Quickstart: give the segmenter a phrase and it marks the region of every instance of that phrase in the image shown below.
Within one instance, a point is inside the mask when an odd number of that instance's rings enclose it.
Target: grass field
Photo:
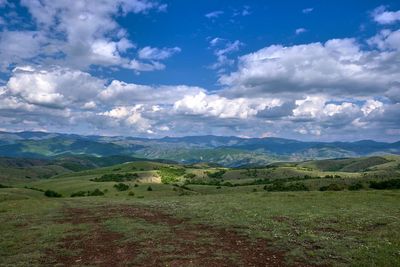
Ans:
[[[345,167],[343,162],[309,162],[297,164],[284,164],[254,169],[231,169],[212,167],[206,165],[188,166],[149,162],[134,162],[79,172],[66,172],[48,179],[7,179],[9,188],[0,188],[0,266],[126,266],[320,266],[400,266],[400,190],[376,190],[368,187],[370,181],[383,181],[398,177],[398,158],[389,156],[389,160],[375,159],[366,160],[372,167],[365,167],[365,160],[347,162],[351,167]],[[341,186],[338,191],[320,191],[320,187],[331,184]],[[52,190],[63,196],[54,198],[45,196],[45,190]],[[348,190],[353,182],[359,182],[364,186],[356,191]],[[300,183],[306,186],[307,190],[287,192],[299,187],[289,187]],[[102,196],[89,196],[96,188],[101,192]],[[276,185],[282,192],[270,192],[269,188]],[[83,192],[85,197],[69,197],[76,192]],[[324,171],[319,168],[331,168],[330,164],[339,171]],[[171,181],[168,185],[160,181]]]

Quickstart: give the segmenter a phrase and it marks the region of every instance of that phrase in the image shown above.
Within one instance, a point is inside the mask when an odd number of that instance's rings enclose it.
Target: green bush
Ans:
[[[119,183],[117,184],[116,185],[115,183],[114,188],[116,188],[116,190],[121,191],[125,191],[129,189],[129,185],[123,183]]]
[[[193,179],[191,180],[186,180],[185,183],[188,184],[205,185],[220,186],[222,181],[214,179],[212,180]]]
[[[43,192],[45,191],[42,189],[40,189],[38,188],[25,186],[24,188],[33,190]]]
[[[327,186],[324,186],[320,187],[319,191],[339,191],[344,190],[344,186],[343,185],[335,184],[337,183],[332,183]]]
[[[9,186],[5,186],[7,185],[0,184],[0,188],[12,188]]]
[[[209,172],[207,171],[206,173],[209,178],[216,179],[222,179],[223,175],[225,174],[226,170],[219,170],[215,172]]]
[[[158,172],[161,177],[161,182],[165,184],[173,183],[178,181],[180,177],[184,175],[186,171],[184,168],[166,167],[162,167]]]
[[[269,186],[265,185],[263,189],[271,192],[288,191],[309,191],[308,187],[305,184],[301,183],[294,183],[286,185],[282,182],[280,181],[276,181],[276,182]]]
[[[104,192],[100,191],[102,190],[96,189],[92,191],[88,191],[88,194],[86,195],[91,196],[100,196],[104,195]]]
[[[101,190],[97,189],[96,189],[92,191],[81,191],[75,192],[70,195],[70,197],[77,197],[94,196],[101,196],[105,194],[106,190],[105,189],[103,193]]]
[[[130,181],[135,179],[139,177],[140,176],[136,173],[132,173],[118,174],[110,173],[112,174],[105,174],[100,177],[97,177],[93,179],[91,179],[91,181],[98,182],[119,182]]]
[[[375,182],[375,181],[370,182],[370,188],[375,189],[400,189],[400,179],[393,179],[384,181],[379,182]]]
[[[80,191],[73,193],[69,196],[72,197],[83,197],[87,195],[87,192],[83,191]]]
[[[150,186],[148,186],[147,191],[153,191],[152,187]]]
[[[354,183],[348,187],[348,190],[353,191],[361,190],[363,187],[363,185],[359,182],[355,183]]]
[[[221,185],[225,186],[232,187],[235,186],[233,184],[229,182],[226,182]]]
[[[127,194],[130,196],[135,196],[135,193],[132,191],[131,191]]]
[[[45,196],[48,197],[53,197],[57,198],[62,197],[62,195],[54,191],[50,190],[46,190],[44,193]]]

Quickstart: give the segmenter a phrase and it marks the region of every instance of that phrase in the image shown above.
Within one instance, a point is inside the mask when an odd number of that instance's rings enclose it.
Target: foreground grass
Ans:
[[[44,251],[56,245],[60,237],[68,232],[73,227],[68,224],[57,224],[51,221],[60,216],[63,203],[60,201],[53,201],[44,197],[42,193],[31,190],[23,189],[1,189],[0,195],[0,266],[35,266],[40,265]]]
[[[301,258],[306,262],[312,262],[316,264],[348,265],[359,266],[400,266],[400,208],[398,204],[400,200],[400,192],[392,191],[362,191],[358,192],[312,192],[290,193],[257,193],[208,195],[184,197],[167,201],[149,200],[144,203],[170,212],[179,217],[191,218],[195,222],[227,227],[235,227],[253,237],[264,237],[274,241],[273,244],[283,249],[288,249],[288,259]]]
[[[164,196],[160,193],[153,195],[151,191],[145,198],[114,197],[110,196],[97,197],[50,199],[43,197],[42,193],[31,190],[19,189],[0,189],[0,265],[25,266],[40,265],[40,259],[46,255],[46,250],[54,247],[73,229],[69,223],[59,224],[54,221],[62,219],[62,211],[64,207],[88,208],[101,207],[105,204],[115,206],[122,204],[137,205],[169,213],[180,218],[186,218],[192,223],[198,223],[236,230],[254,238],[262,237],[271,240],[270,244],[277,249],[287,251],[286,262],[300,261],[307,263],[350,266],[400,266],[400,191],[318,192],[276,193],[260,192],[247,192],[181,196]],[[138,219],[120,217],[104,220],[103,225],[113,231],[126,233],[126,237],[120,242],[126,242],[156,238],[168,234],[163,225],[149,225]],[[173,248],[156,248],[165,251],[170,250],[173,258]]]

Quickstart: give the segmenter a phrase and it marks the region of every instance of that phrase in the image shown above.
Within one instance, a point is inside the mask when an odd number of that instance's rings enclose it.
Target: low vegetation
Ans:
[[[346,188],[342,185],[336,183],[333,183],[329,184],[330,185],[320,187],[319,191],[340,191],[345,189]]]
[[[162,167],[158,170],[158,174],[160,175],[162,183],[167,184],[173,183],[178,181],[181,176],[185,175],[186,171],[185,168],[179,167],[173,167],[169,166],[167,167]]]
[[[267,185],[264,186],[264,190],[272,192],[285,191],[308,191],[309,189],[305,184],[301,183],[292,183],[285,185],[285,183],[281,182],[276,182],[271,185],[267,186]]]
[[[105,174],[100,177],[97,177],[93,179],[91,179],[91,181],[98,182],[120,182],[131,181],[138,178],[140,176],[136,173],[127,173],[123,174],[115,173],[111,173],[109,174]]]
[[[58,198],[63,196],[59,193],[52,190],[46,190],[44,193],[45,196],[48,197],[53,197]]]
[[[377,189],[400,189],[400,179],[393,179],[385,181],[378,182],[380,181],[372,181],[370,184],[370,188]]]
[[[115,184],[113,187],[118,191],[126,191],[128,190],[130,186],[126,184],[122,183],[117,183],[119,184]]]
[[[217,170],[219,171],[211,172],[206,172],[208,177],[212,179],[222,179],[224,174],[226,173],[226,170]]]
[[[91,191],[81,191],[75,192],[70,195],[70,197],[77,197],[94,196],[102,196],[106,193],[98,189],[95,189]]]

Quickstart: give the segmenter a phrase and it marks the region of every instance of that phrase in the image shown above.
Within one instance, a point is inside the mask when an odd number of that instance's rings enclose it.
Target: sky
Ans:
[[[319,1],[269,1],[105,0],[0,0],[0,131],[41,131],[84,134],[137,136],[155,138],[166,136],[223,135],[246,137],[276,137],[320,141],[350,141],[368,139],[391,142],[400,140],[400,1]]]

